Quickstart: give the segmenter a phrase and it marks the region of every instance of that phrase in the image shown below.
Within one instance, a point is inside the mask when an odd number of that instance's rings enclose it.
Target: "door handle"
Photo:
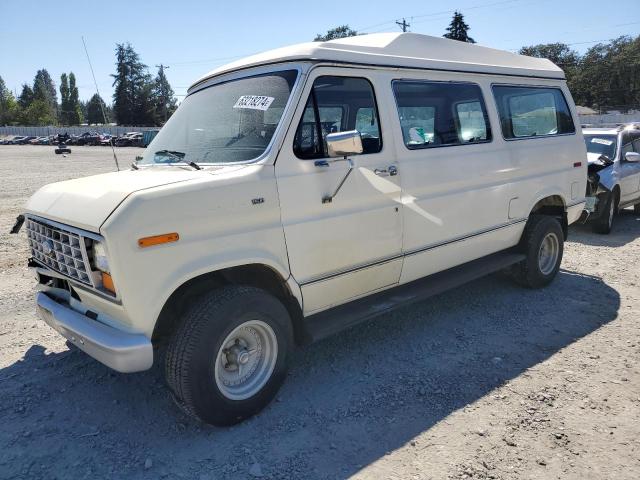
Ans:
[[[375,168],[374,173],[379,176],[396,176],[398,172],[397,171],[397,167],[392,165],[387,168],[389,169],[376,169]]]

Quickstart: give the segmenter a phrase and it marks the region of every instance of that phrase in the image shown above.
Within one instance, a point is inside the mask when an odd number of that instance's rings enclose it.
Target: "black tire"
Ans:
[[[228,286],[203,295],[184,315],[168,346],[165,361],[166,379],[177,403],[187,413],[203,422],[219,426],[233,425],[261,411],[275,396],[286,376],[289,356],[293,346],[293,337],[290,317],[284,305],[272,295],[258,288],[239,286]],[[259,391],[249,398],[238,400],[229,399],[218,386],[216,379],[216,360],[225,340],[237,327],[250,320],[260,320],[270,326],[277,340],[277,355],[271,375]]]
[[[520,251],[526,254],[526,259],[512,267],[511,274],[517,283],[528,288],[541,288],[548,285],[554,279],[558,272],[562,261],[564,241],[564,235],[560,222],[554,217],[543,215],[532,215],[529,219],[519,246]],[[553,268],[548,267],[543,271],[541,265],[540,254],[543,242],[547,237],[554,235],[557,243],[557,257],[552,264]]]
[[[604,203],[601,215],[593,222],[593,231],[600,234],[608,234],[611,232],[617,212],[617,191],[615,190],[602,199]]]
[[[640,203],[634,205],[634,214],[639,215],[640,215]]]

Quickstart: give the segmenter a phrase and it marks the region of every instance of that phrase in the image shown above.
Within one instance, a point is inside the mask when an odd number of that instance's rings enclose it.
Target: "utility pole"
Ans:
[[[163,109],[164,119],[164,123],[166,123],[168,114],[167,107],[167,103],[168,99],[163,88],[162,95]],[[165,78],[164,71],[166,69],[171,68],[168,66],[166,66],[161,63],[160,65],[156,65],[157,68],[159,68],[160,72],[162,78]]]
[[[406,22],[406,21],[403,17],[402,22],[398,21],[394,22],[403,29],[401,30],[406,33],[407,32],[407,28],[410,27],[410,24]]]

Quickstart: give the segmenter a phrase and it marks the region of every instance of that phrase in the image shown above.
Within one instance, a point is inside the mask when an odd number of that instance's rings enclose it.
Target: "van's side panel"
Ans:
[[[563,82],[551,80],[504,77],[441,72],[400,70],[396,72],[388,72],[389,94],[392,98],[391,81],[401,79],[452,82],[473,82],[481,87],[492,130],[492,142],[486,143],[445,146],[411,151],[404,145],[399,118],[396,111],[393,127],[397,136],[396,154],[403,195],[403,220],[404,228],[403,251],[405,255],[400,283],[405,283],[416,279],[516,245],[520,238],[532,207],[542,198],[553,195],[561,196],[566,207],[583,201],[586,171],[584,147],[577,122],[576,134],[507,141],[503,137],[491,87],[493,83],[551,86],[562,88],[575,120],[575,109]],[[574,167],[574,163],[581,163],[580,167]]]
[[[570,134],[523,138],[503,141],[510,156],[511,179],[514,196],[519,198],[511,206],[511,217],[527,216],[538,201],[548,196],[557,195],[561,197],[568,212],[579,211],[584,202],[587,170],[586,150],[574,104],[565,82],[554,80],[497,78],[492,79],[492,85],[515,85],[559,88],[565,97],[574,121],[575,133]],[[502,133],[499,129],[497,114],[495,112],[497,133],[502,140]],[[568,214],[570,224],[577,219]]]
[[[512,197],[510,159],[504,143],[496,129],[495,111],[492,107],[492,99],[488,93],[489,82],[486,76],[441,72],[413,71],[388,72],[389,94],[394,99],[394,130],[398,139],[396,143],[396,155],[403,196],[404,233],[403,252],[405,256],[401,284],[509,247],[516,243],[524,225],[523,217],[509,219],[509,201]],[[480,86],[491,125],[493,141],[485,143],[443,146],[409,151],[402,139],[402,132],[391,84],[393,80],[420,80],[442,82],[469,82]]]

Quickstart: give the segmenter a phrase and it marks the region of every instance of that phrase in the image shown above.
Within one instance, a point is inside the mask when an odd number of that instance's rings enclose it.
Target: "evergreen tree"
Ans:
[[[31,104],[34,100],[34,93],[30,86],[27,83],[23,84],[21,93],[18,99],[18,105],[22,110],[26,110]]]
[[[150,125],[154,123],[154,107],[152,95],[152,86],[151,77],[147,70],[147,66],[141,62],[140,57],[129,43],[116,45],[116,74],[112,75],[114,79],[114,103],[113,107],[115,116],[118,123],[124,125]]]
[[[52,123],[56,123],[57,117],[57,95],[54,83],[46,69],[42,69],[37,71],[36,75],[34,79],[33,90],[34,99],[42,102],[48,109],[47,117],[54,118]]]
[[[343,25],[327,31],[326,35],[317,34],[314,41],[321,42],[326,41],[358,35],[357,31],[353,30],[347,25]]]
[[[446,38],[460,41],[470,43],[476,43],[474,39],[468,36],[469,27],[464,21],[464,16],[459,12],[455,10],[453,18],[450,24],[447,28],[447,33],[443,35]]]
[[[62,125],[71,125],[70,117],[70,113],[69,96],[70,95],[68,78],[66,72],[61,75],[60,89],[61,101],[59,116],[59,120]]]
[[[71,125],[80,125],[83,121],[79,100],[79,96],[78,89],[76,85],[76,79],[74,73],[70,71],[69,78],[69,120]]]
[[[164,71],[164,68],[161,64],[154,82],[153,95],[155,102],[155,125],[163,125],[176,109],[177,107],[177,101]]]
[[[90,124],[104,124],[103,107],[107,118],[107,123],[109,120],[108,110],[103,100],[98,94],[94,94],[91,98],[87,104],[87,122]]]

